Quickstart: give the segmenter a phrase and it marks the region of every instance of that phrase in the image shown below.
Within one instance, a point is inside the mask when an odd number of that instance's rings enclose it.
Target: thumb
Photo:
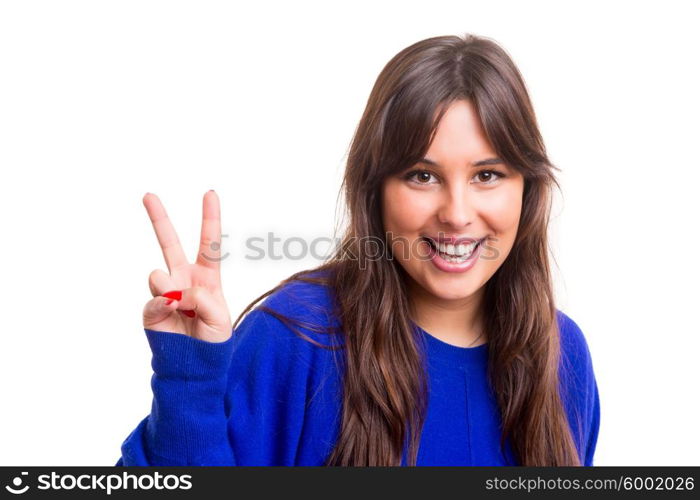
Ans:
[[[144,324],[156,324],[166,319],[177,306],[177,301],[175,301],[166,297],[158,296],[148,301],[144,307],[143,314],[143,318]]]

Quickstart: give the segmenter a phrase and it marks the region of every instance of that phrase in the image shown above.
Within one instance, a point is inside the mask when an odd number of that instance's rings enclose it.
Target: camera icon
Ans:
[[[231,254],[228,252],[222,256],[218,258],[214,257],[210,257],[206,254],[203,251],[200,255],[205,259],[211,262],[218,261],[222,261],[227,258]],[[220,250],[221,246],[221,242],[212,242],[208,247],[215,252]],[[221,237],[223,238],[228,236],[228,234],[222,234]]]
[[[8,485],[5,486],[6,490],[14,494],[23,494],[29,489],[29,485],[25,485],[24,487],[20,488],[23,482],[23,478],[21,476],[27,476],[29,472],[21,472],[21,475],[13,478],[12,483],[13,486],[20,489],[16,489]]]

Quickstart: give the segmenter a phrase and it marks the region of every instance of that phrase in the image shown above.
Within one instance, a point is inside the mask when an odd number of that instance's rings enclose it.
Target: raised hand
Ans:
[[[184,334],[208,342],[222,342],[231,337],[232,324],[230,314],[222,291],[220,271],[221,237],[220,205],[217,194],[212,190],[204,194],[200,243],[196,263],[190,264],[187,260],[175,230],[161,202],[155,194],[147,193],[142,200],[148,213],[164,256],[169,273],[159,269],[153,271],[149,276],[149,287],[154,298],[145,305],[143,312],[143,324],[146,329]]]

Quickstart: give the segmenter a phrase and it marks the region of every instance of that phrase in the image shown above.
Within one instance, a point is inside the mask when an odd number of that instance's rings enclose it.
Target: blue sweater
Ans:
[[[150,412],[124,440],[117,466],[250,465],[321,466],[333,447],[339,432],[342,384],[332,351],[314,345],[298,336],[274,316],[255,308],[245,316],[228,340],[220,343],[211,343],[180,334],[145,329],[153,356],[151,385],[154,395]],[[413,323],[425,349],[429,390],[428,408],[419,448],[417,465],[516,465],[509,440],[503,454],[499,451],[500,417],[494,396],[487,382],[487,343],[471,348],[458,347],[441,341]],[[557,309],[561,335],[560,391],[582,464],[592,466],[598,433],[600,413],[598,391],[587,343],[577,323]],[[330,315],[331,296],[326,286],[293,281],[267,297],[263,304],[285,315],[318,324],[339,324]],[[331,345],[328,335],[301,328],[303,333],[325,345]]]

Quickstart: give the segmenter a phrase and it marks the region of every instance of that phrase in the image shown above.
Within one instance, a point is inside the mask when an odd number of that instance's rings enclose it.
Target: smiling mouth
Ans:
[[[472,251],[467,254],[452,254],[440,251],[439,247],[435,241],[428,237],[421,237],[423,241],[427,242],[433,251],[447,257],[459,259],[459,260],[468,258],[475,253],[480,246],[486,239],[486,236],[478,241],[472,250]]]

